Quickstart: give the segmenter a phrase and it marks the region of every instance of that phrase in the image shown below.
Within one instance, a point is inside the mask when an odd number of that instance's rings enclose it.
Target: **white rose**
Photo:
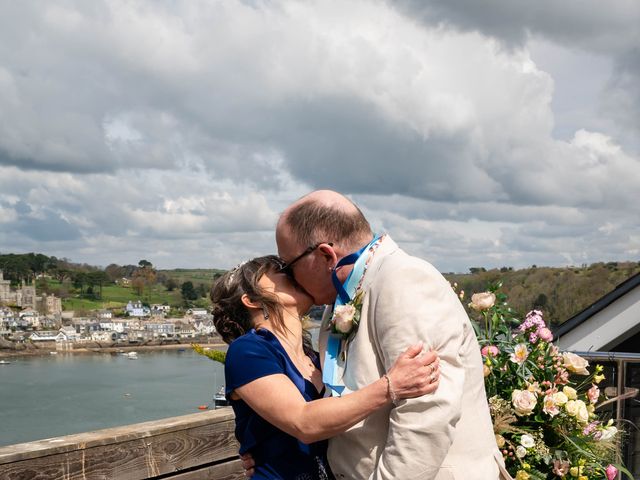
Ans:
[[[564,367],[571,372],[581,375],[589,375],[587,368],[589,365],[588,361],[581,357],[573,353],[569,352],[566,352],[561,355],[563,355]]]
[[[576,418],[579,422],[583,423],[587,423],[589,419],[589,413],[587,407],[587,406],[584,401],[580,400],[576,400],[577,407]]]
[[[523,434],[520,440],[520,444],[526,448],[531,448],[535,445],[535,441],[533,437],[527,434]]]
[[[579,407],[576,400],[568,400],[565,405],[565,409],[569,415],[573,416],[575,417],[578,412]]]
[[[526,456],[527,452],[526,448],[520,445],[516,449],[516,455],[518,458],[522,458]]]
[[[479,293],[473,294],[470,302],[468,306],[475,310],[480,311],[486,310],[492,307],[495,303],[496,297],[494,293],[488,292]]]
[[[562,391],[562,392],[567,396],[568,400],[576,400],[577,398],[577,392],[574,388],[567,386],[565,386]]]
[[[553,394],[553,399],[556,405],[562,406],[562,405],[566,404],[569,399],[568,398],[566,394],[562,392],[558,392]]]
[[[335,326],[336,330],[342,333],[348,333],[352,330],[353,326],[353,320],[356,310],[354,306],[349,304],[345,305],[341,305],[336,307],[334,313],[334,318]]]
[[[537,402],[537,398],[535,394],[527,390],[514,390],[512,394],[512,403],[517,414],[521,416],[525,416],[531,414],[535,407]]]

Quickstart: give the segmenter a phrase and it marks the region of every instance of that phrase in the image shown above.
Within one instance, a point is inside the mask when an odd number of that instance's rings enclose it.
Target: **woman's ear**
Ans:
[[[251,301],[247,294],[243,294],[241,298],[241,303],[242,301],[243,305],[249,309],[257,309],[262,307],[262,304],[260,303],[255,302]]]

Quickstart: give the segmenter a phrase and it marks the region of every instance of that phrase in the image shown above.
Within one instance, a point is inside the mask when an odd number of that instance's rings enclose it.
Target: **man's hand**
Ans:
[[[239,456],[242,462],[242,465],[245,471],[245,476],[248,478],[252,477],[255,472],[254,468],[255,466],[255,461],[250,453],[247,453]]]

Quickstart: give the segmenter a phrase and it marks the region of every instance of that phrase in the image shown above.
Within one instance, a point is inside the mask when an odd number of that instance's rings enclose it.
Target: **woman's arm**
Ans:
[[[387,379],[384,377],[357,391],[341,397],[333,397],[307,402],[296,387],[286,375],[274,374],[257,379],[238,388],[234,392],[263,418],[280,429],[306,444],[329,438],[343,432],[383,406],[391,402]],[[439,368],[436,354],[432,352],[421,355],[422,344],[408,348],[398,359],[388,374],[394,394],[398,398],[412,398],[436,391],[439,382]]]

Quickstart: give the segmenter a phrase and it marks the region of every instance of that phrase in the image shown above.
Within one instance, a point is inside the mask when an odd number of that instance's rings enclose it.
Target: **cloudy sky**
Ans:
[[[315,188],[332,188],[349,195],[362,207],[376,230],[389,232],[407,251],[427,259],[443,271],[465,271],[472,266],[576,265],[599,261],[640,260],[640,3],[636,0],[577,0],[524,2],[511,0],[291,1],[27,0],[0,2],[0,252],[39,252],[98,265],[134,263],[144,257],[159,267],[230,267],[245,258],[275,251],[273,229],[278,215],[289,202]]]

